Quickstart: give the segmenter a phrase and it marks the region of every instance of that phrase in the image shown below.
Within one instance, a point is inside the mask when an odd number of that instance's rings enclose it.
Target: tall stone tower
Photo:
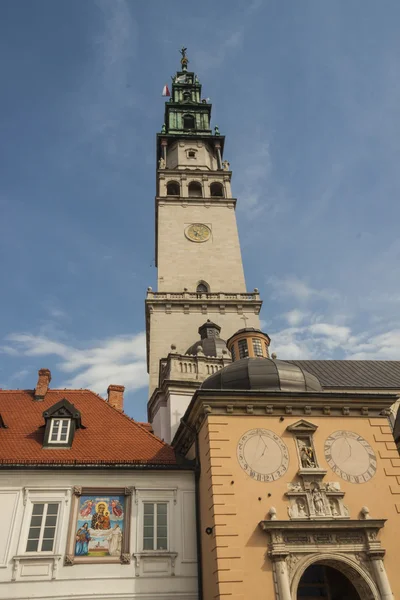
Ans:
[[[188,70],[187,49],[182,49],[181,68],[173,79],[170,99],[166,102],[163,129],[157,136],[157,158],[155,212],[156,264],[158,271],[158,287],[156,292],[149,288],[146,302],[147,356],[151,395],[159,384],[160,359],[164,359],[172,351],[183,355],[198,337],[198,329],[208,319],[218,324],[225,340],[242,327],[259,327],[259,313],[261,306],[258,290],[248,293],[246,288],[235,214],[236,201],[231,192],[231,172],[228,162],[223,159],[225,137],[219,134],[218,127],[211,128],[211,105],[208,99],[202,99],[202,87],[196,74]]]

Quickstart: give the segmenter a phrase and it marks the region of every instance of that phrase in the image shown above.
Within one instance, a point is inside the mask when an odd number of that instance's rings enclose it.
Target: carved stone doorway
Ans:
[[[314,563],[307,568],[300,579],[297,590],[297,600],[315,600],[315,598],[330,600],[361,600],[360,596],[353,585],[349,578],[337,569],[324,564]]]

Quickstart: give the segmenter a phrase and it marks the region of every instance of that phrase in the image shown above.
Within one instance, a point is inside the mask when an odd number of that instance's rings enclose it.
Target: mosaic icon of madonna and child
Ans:
[[[124,521],[125,497],[121,496],[104,497],[86,496],[82,495],[79,499],[78,516],[75,538],[75,556],[104,557],[110,556],[115,557],[120,556],[122,551],[122,544]]]

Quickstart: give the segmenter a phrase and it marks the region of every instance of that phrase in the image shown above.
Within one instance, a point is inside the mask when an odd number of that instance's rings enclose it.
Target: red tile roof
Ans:
[[[72,466],[78,465],[102,466],[113,465],[145,467],[176,468],[178,464],[173,449],[151,433],[144,424],[140,424],[112,407],[104,400],[93,392],[88,390],[57,390],[53,389],[48,391],[43,401],[34,401],[33,391],[25,390],[0,390],[0,414],[6,428],[0,428],[0,468],[12,465],[38,465],[49,466],[53,465]],[[42,413],[64,398],[74,405],[81,413],[83,428],[76,430],[71,448],[43,448],[44,420]]]

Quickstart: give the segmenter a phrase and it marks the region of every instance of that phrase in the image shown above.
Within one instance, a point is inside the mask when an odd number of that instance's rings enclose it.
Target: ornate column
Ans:
[[[379,551],[373,551],[368,553],[370,559],[374,574],[375,581],[378,586],[381,596],[382,600],[394,600],[389,581],[383,561],[383,557],[385,553],[384,549]]]
[[[286,561],[286,555],[274,555],[273,560],[275,569],[277,585],[279,594],[279,600],[291,600],[290,584]]]

